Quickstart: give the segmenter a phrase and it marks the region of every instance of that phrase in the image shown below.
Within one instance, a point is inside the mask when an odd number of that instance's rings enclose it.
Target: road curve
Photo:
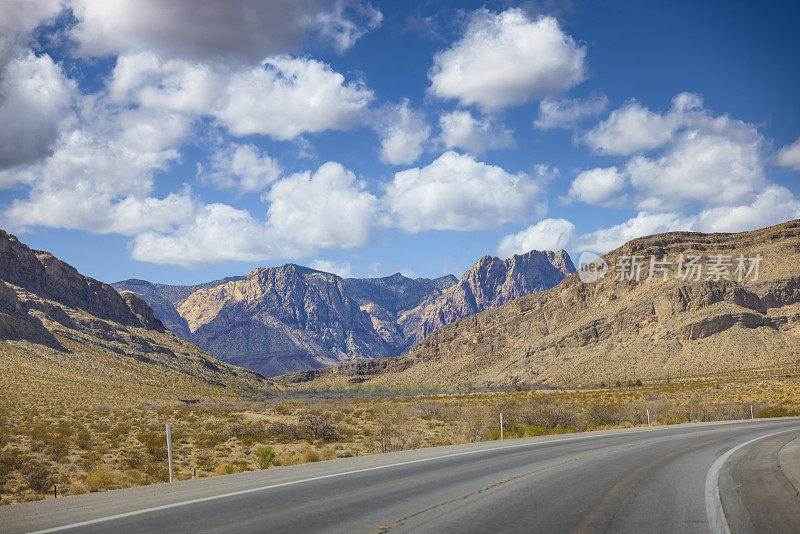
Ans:
[[[676,425],[486,442],[354,458],[21,504],[0,508],[0,532],[115,532],[348,532],[725,532],[800,531],[800,500],[796,489],[800,479],[800,418],[782,419]]]

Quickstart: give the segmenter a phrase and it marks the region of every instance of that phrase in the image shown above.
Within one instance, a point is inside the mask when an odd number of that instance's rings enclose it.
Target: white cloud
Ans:
[[[20,182],[29,186],[28,198],[16,198],[3,215],[5,225],[16,228],[42,225],[62,228],[81,229],[96,233],[120,233],[130,235],[149,229],[167,230],[192,217],[195,204],[187,191],[172,194],[160,199],[151,196],[154,189],[154,173],[167,169],[179,156],[178,148],[189,134],[189,122],[182,115],[150,109],[120,109],[89,98],[87,98],[72,128],[64,129],[55,143],[52,155],[38,163],[20,166],[0,173],[0,183]]]
[[[38,56],[29,51],[9,61],[0,72],[0,164],[0,169],[36,161],[48,155],[58,136],[59,125],[68,115],[73,100],[77,94],[76,84],[64,76],[60,68],[48,55]],[[0,178],[0,187],[4,184]]]
[[[165,2],[158,0],[71,0],[70,4],[78,21],[69,35],[80,44],[76,53],[86,56],[116,55],[132,51],[151,50],[164,57],[194,59],[239,59],[247,61],[257,61],[266,56],[297,48],[313,34],[333,44],[340,51],[350,48],[360,36],[380,25],[382,14],[368,4],[357,1],[289,0],[271,0],[267,2],[252,2],[248,0],[229,0],[225,2],[210,0],[172,0]]]
[[[342,278],[348,278],[352,276],[352,270],[350,262],[343,262],[339,263],[328,260],[315,259],[309,266],[313,269],[328,273],[334,274]]]
[[[7,53],[16,45],[25,45],[24,41],[30,37],[30,32],[41,24],[53,21],[54,17],[62,10],[62,0],[13,0],[0,2],[0,64],[4,60],[3,56]]]
[[[581,172],[573,181],[568,192],[567,201],[578,201],[593,205],[604,206],[618,205],[622,199],[621,194],[626,185],[626,177],[615,167],[608,168],[597,168]]]
[[[477,104],[486,108],[494,108],[521,104],[530,99],[561,93],[584,80],[586,48],[576,44],[572,37],[563,32],[555,18],[545,16],[531,21],[521,9],[510,9],[498,14],[482,9],[474,12],[463,37],[448,49],[437,53],[429,75],[432,93],[443,98],[456,98],[463,104]]]
[[[284,55],[265,58],[259,67],[229,67],[179,60],[164,61],[148,51],[119,57],[110,82],[110,96],[115,103],[136,105],[213,117],[229,129],[236,136],[263,134],[282,140],[294,139],[303,134],[332,129],[345,130],[358,125],[374,96],[372,91],[359,82],[346,82],[342,75],[332,70],[329,65],[310,58],[296,58]]]
[[[144,232],[135,237],[130,255],[135,260],[158,264],[167,264],[194,267],[202,264],[226,261],[258,261],[282,255],[283,251],[273,248],[264,224],[257,221],[246,211],[223,204],[210,204],[197,211],[194,218],[171,233]]]
[[[414,168],[396,173],[392,182],[387,188],[384,200],[394,219],[394,224],[409,233],[427,230],[452,230],[465,231],[491,228],[509,222],[535,215],[543,210],[543,206],[536,202],[541,189],[540,181],[524,173],[510,174],[501,168],[478,161],[474,157],[447,151],[426,167]]]
[[[759,194],[751,204],[735,206],[723,206],[703,210],[696,218],[696,226],[698,230],[709,232],[736,232],[761,228],[800,217],[800,203],[789,190],[784,187],[775,185],[769,185]]]
[[[382,162],[396,165],[414,163],[423,152],[424,145],[430,134],[430,128],[421,114],[409,108],[407,99],[397,105],[389,106],[381,113],[381,118],[375,126],[381,137],[381,147],[380,156]]]
[[[366,190],[363,183],[358,183],[354,174],[336,162],[328,162],[319,167],[313,174],[309,172],[299,173],[278,181],[264,197],[270,204],[268,215],[268,226],[280,239],[288,242],[299,251],[312,251],[321,248],[350,248],[366,244],[369,238],[378,202],[376,198]],[[296,251],[295,255],[305,255]]]
[[[617,225],[585,234],[576,239],[576,251],[581,252],[587,251],[602,254],[612,250],[637,237],[677,230],[691,229],[691,221],[676,213],[658,213],[652,214],[644,211],[638,213],[637,216]]]
[[[602,154],[625,155],[662,146],[672,139],[673,134],[678,125],[674,116],[655,113],[645,108],[636,101],[630,101],[620,108],[613,111],[607,119],[601,122],[592,130],[585,135],[584,140],[595,151]]]
[[[497,255],[506,258],[518,254],[523,254],[533,250],[547,250],[556,251],[565,248],[574,233],[575,227],[570,221],[563,219],[544,219],[518,233],[505,236],[498,245]]]
[[[608,98],[604,95],[593,95],[586,99],[564,99],[544,98],[539,105],[539,116],[534,122],[534,127],[545,130],[557,128],[566,129],[576,129],[583,120],[601,114],[608,105]]]
[[[587,251],[598,253],[604,253],[614,249],[633,239],[644,236],[671,231],[738,232],[753,230],[800,217],[800,203],[789,190],[782,186],[770,185],[750,203],[733,206],[722,206],[705,209],[694,215],[687,216],[676,212],[653,213],[644,211],[639,212],[636,216],[620,224],[583,235],[576,240],[576,250],[580,252]]]
[[[753,137],[746,143],[728,136],[690,131],[680,135],[674,147],[662,157],[653,159],[638,155],[627,164],[626,169],[632,184],[646,198],[639,204],[643,208],[679,207],[687,203],[698,202],[713,205],[735,205],[752,199],[765,184],[760,136],[753,130]]]
[[[160,264],[172,264],[192,267],[203,264],[225,261],[262,261],[279,258],[296,258],[307,257],[325,248],[349,248],[366,244],[374,221],[377,199],[356,182],[354,174],[335,162],[327,162],[314,172],[299,173],[278,181],[263,198],[270,203],[266,222],[256,219],[247,211],[219,203],[202,206],[195,210],[193,218],[171,231],[149,231],[137,235],[133,241],[132,257],[137,260]]]
[[[489,118],[477,119],[468,110],[457,110],[442,115],[439,122],[442,131],[439,140],[446,148],[460,148],[476,154],[482,154],[487,150],[509,147],[514,145],[512,132],[503,125],[493,123]]]
[[[264,60],[263,67],[234,73],[230,78],[221,101],[213,114],[235,135],[265,134],[279,140],[290,140],[305,132],[317,132],[330,129],[343,130],[351,128],[360,122],[363,114],[374,96],[371,90],[359,83],[352,82],[346,83],[342,75],[332,70],[327,64],[312,59],[277,56]]]
[[[782,148],[777,154],[777,163],[782,166],[788,167],[798,171],[800,171],[800,137],[795,142]]]
[[[281,169],[279,164],[276,160],[261,152],[253,144],[241,145],[232,143],[215,152],[211,157],[211,168],[209,174],[202,174],[203,180],[213,183],[220,187],[236,188],[244,192],[250,192],[263,191],[270,184],[276,181],[281,176]]]
[[[135,104],[141,106],[201,114],[209,114],[213,109],[225,88],[226,81],[219,71],[222,67],[215,69],[206,64],[179,60],[162,60],[152,52],[140,52],[118,56],[109,85],[109,93],[112,101],[119,104]]]

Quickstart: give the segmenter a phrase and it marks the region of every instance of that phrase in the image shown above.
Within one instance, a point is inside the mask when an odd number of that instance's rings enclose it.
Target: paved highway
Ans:
[[[528,532],[768,532],[800,532],[800,418],[693,424],[496,441],[354,458],[29,503],[0,508],[0,532],[236,532]]]

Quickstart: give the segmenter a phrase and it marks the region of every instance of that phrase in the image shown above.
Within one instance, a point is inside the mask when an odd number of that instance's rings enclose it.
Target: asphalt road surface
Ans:
[[[348,533],[415,532],[800,532],[800,418],[678,425],[486,442],[362,457],[42,501],[0,508],[0,532],[96,532],[120,534],[132,532],[344,532]]]

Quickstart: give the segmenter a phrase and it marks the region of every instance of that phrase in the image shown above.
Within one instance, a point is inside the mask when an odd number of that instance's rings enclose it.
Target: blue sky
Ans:
[[[800,15],[797,3],[689,2],[423,2],[419,3],[340,1],[217,2],[105,0],[34,0],[0,5],[0,225],[34,248],[49,250],[84,273],[108,282],[133,277],[171,283],[195,283],[290,261],[354,276],[383,276],[399,271],[416,276],[459,275],[483,254],[508,255],[534,249],[565,248],[576,258],[583,250],[602,253],[640,235],[672,230],[741,231],[798,217],[797,179],[800,175]]]

